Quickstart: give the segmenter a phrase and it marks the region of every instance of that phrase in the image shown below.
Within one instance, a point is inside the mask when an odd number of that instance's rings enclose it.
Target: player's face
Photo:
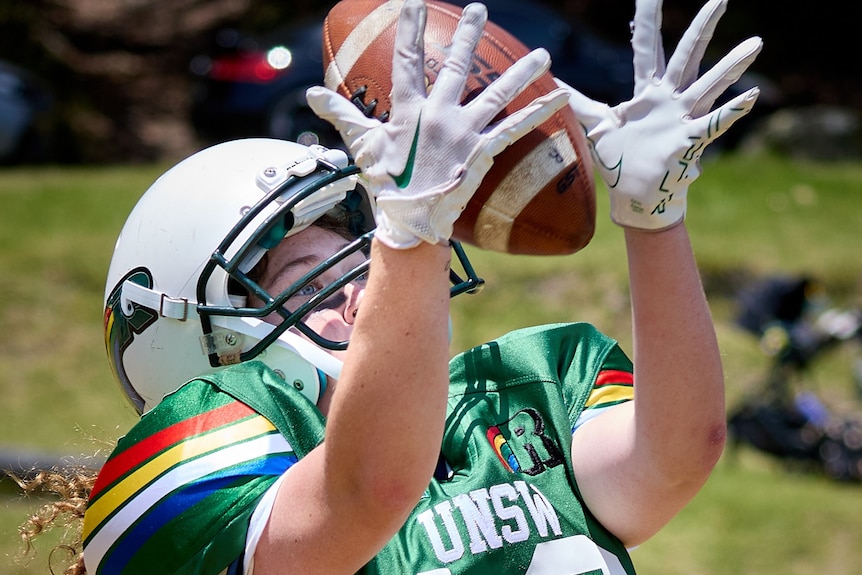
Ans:
[[[260,285],[271,294],[279,294],[297,281],[305,274],[350,242],[333,231],[314,226],[310,227],[289,238],[268,252],[268,260],[259,281]],[[304,322],[317,333],[330,340],[341,341],[349,339],[364,291],[365,281],[364,277],[347,284],[342,290],[330,297],[304,318]],[[289,309],[296,309],[319,291],[362,263],[365,257],[360,253],[355,253],[334,265],[288,300],[285,305]],[[274,314],[264,319],[276,323],[281,319]]]

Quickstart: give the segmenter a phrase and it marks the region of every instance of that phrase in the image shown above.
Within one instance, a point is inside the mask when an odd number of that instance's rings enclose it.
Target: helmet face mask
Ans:
[[[239,271],[231,261],[226,260],[217,264],[229,274],[235,285],[242,287],[249,296],[242,306],[227,308],[207,305],[204,297],[199,299],[198,311],[200,315],[204,334],[212,333],[211,316],[228,316],[266,318],[278,317],[278,323],[272,322],[274,326],[270,334],[240,355],[240,362],[255,358],[289,328],[293,327],[317,345],[330,350],[345,350],[349,341],[331,340],[320,334],[307,324],[305,319],[318,309],[337,307],[344,287],[349,283],[360,281],[367,274],[370,263],[369,254],[373,230],[364,233],[311,269],[279,293],[271,293],[254,278],[256,274]],[[354,254],[361,254],[361,264],[350,266],[350,270],[309,297],[304,297],[298,306],[290,306],[289,300],[297,300],[300,293],[315,282],[325,273]],[[206,268],[199,278],[198,293],[205,293],[205,286],[215,268],[212,264]],[[211,355],[210,360],[212,365],[220,365],[217,356]],[[250,307],[248,299],[255,299],[261,306]]]
[[[119,237],[106,284],[105,338],[111,364],[122,389],[140,414],[149,409],[188,380],[245,360],[261,360],[316,403],[325,386],[327,376],[338,378],[340,363],[330,351],[347,349],[348,341],[328,339],[305,321],[316,311],[340,305],[346,285],[361,283],[369,267],[368,257],[373,233],[373,200],[365,191],[358,170],[342,151],[275,140],[252,139],[223,143],[189,157],[159,178],[137,203]],[[258,282],[268,251],[290,237],[323,220],[337,223],[346,244],[273,294]],[[454,259],[460,262],[460,273],[452,272],[453,296],[482,286],[460,246],[453,242]]]

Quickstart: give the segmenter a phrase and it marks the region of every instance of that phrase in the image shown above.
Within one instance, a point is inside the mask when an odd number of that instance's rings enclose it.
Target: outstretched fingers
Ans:
[[[670,82],[680,91],[687,89],[697,78],[701,61],[718,22],[726,10],[728,0],[711,0],[703,6],[684,33],[668,62],[665,77]]]
[[[692,124],[692,132],[703,135],[706,144],[710,143],[726,132],[733,124],[751,111],[760,93],[759,88],[755,87],[738,96],[706,115],[695,119]]]
[[[634,93],[639,94],[656,78],[663,76],[665,68],[665,60],[661,34],[662,12],[662,0],[637,0],[632,34],[633,58],[635,81]]]
[[[427,16],[427,10],[424,0],[406,0],[401,10],[397,26],[392,65],[392,101],[410,101],[418,96],[425,97],[424,54],[424,33]]]
[[[527,87],[550,68],[550,56],[545,49],[538,48],[517,61],[498,78],[488,86],[472,101],[465,106],[470,110],[470,116],[479,129],[483,128]]]
[[[583,128],[586,134],[590,134],[600,123],[613,116],[613,112],[608,104],[591,99],[559,79],[555,78],[557,85],[567,91],[569,95],[569,104],[579,122]]]
[[[526,106],[510,115],[491,127],[486,134],[486,138],[489,143],[488,152],[491,156],[495,156],[501,152],[507,147],[521,138],[549,119],[557,111],[567,105],[569,96],[566,90],[559,88],[543,96],[538,97]]]
[[[760,37],[752,37],[737,46],[690,86],[684,97],[692,99],[689,108],[693,117],[699,117],[709,112],[717,98],[731,85],[736,82],[753,62],[763,47]]]
[[[437,77],[430,97],[439,98],[445,102],[460,102],[465,88],[475,50],[482,35],[487,18],[487,10],[483,4],[471,3],[464,8],[462,15],[452,39],[450,50],[442,68]]]
[[[339,133],[346,145],[352,149],[356,141],[369,131],[380,124],[379,120],[367,117],[351,102],[340,95],[323,87],[314,86],[307,89],[306,94],[307,102],[316,115],[332,124]]]

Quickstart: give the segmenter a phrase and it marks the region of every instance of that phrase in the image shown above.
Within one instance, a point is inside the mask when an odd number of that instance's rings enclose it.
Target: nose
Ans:
[[[348,324],[354,324],[358,313],[360,303],[364,296],[364,284],[350,283],[344,287],[344,291],[346,298],[346,302],[343,309],[343,313],[344,321]]]

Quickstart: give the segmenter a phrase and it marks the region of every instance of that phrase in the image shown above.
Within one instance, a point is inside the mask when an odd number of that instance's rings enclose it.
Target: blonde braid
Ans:
[[[65,527],[64,541],[51,550],[48,560],[49,570],[54,575],[53,563],[57,551],[71,556],[71,562],[62,570],[63,575],[86,575],[83,557],[81,536],[84,514],[87,507],[88,499],[98,473],[97,469],[81,466],[39,471],[31,478],[24,478],[10,474],[26,495],[39,494],[55,495],[59,498],[42,506],[19,527],[19,533],[24,544],[23,557],[27,556],[34,551],[34,540],[45,531],[59,527]]]

